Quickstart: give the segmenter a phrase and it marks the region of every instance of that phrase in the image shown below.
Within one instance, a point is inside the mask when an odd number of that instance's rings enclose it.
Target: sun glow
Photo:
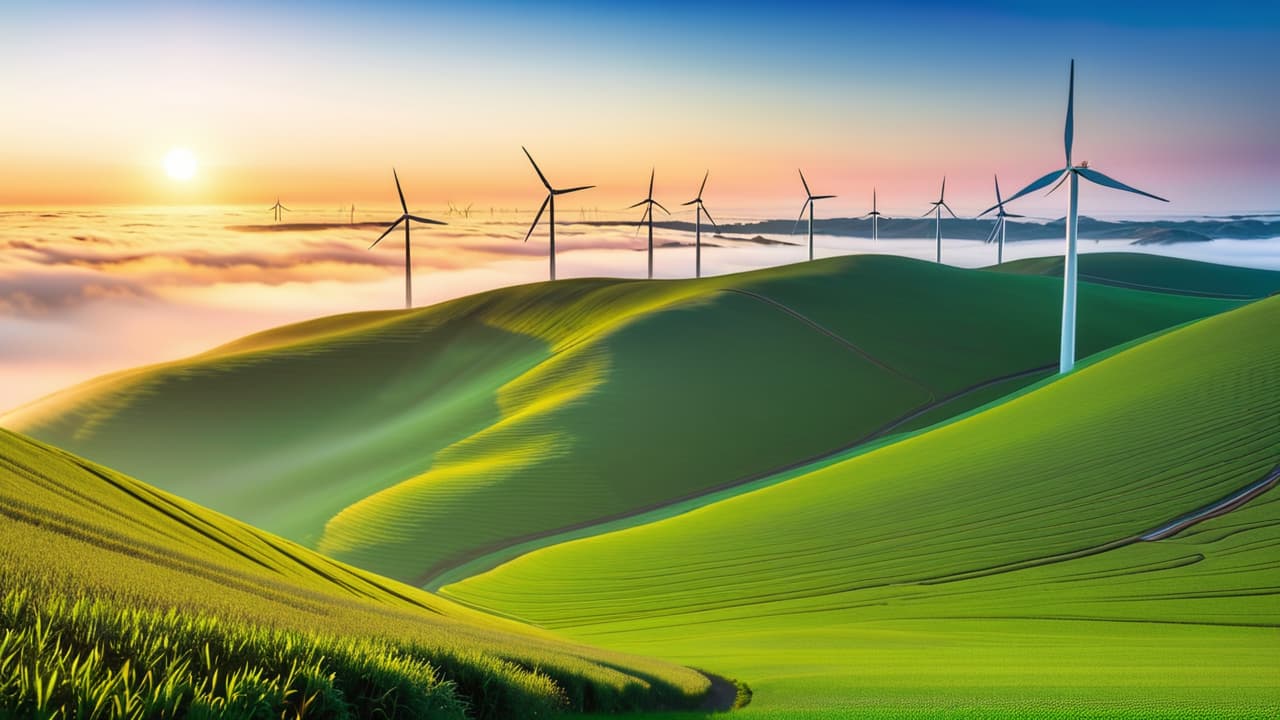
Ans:
[[[193,153],[185,148],[173,148],[167,154],[164,160],[165,171],[170,178],[179,181],[186,181],[194,177],[197,169],[197,162]]]

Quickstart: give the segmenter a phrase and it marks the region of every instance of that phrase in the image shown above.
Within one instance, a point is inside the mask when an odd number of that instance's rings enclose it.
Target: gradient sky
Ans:
[[[1280,3],[1025,3],[805,4],[631,3],[618,10],[585,3],[518,4],[316,3],[5,2],[0,32],[0,205],[272,203],[277,193],[293,204],[393,203],[390,168],[397,166],[414,205],[436,208],[447,201],[534,208],[542,197],[519,147],[527,144],[555,183],[600,185],[580,203],[613,209],[640,198],[651,164],[658,167],[658,199],[669,204],[691,198],[705,167],[712,171],[706,202],[726,210],[799,207],[798,165],[817,190],[842,196],[823,208],[829,214],[864,213],[873,184],[890,212],[923,212],[945,172],[950,203],[963,213],[989,205],[991,173],[999,172],[1008,191],[1059,165],[1068,59],[1077,58],[1077,159],[1087,159],[1108,174],[1174,200],[1166,209],[1123,194],[1085,189],[1088,213],[1223,212],[1280,208]],[[165,177],[160,160],[174,146],[190,147],[202,163],[197,179],[183,185]],[[1020,211],[1061,215],[1060,199],[1029,199]]]

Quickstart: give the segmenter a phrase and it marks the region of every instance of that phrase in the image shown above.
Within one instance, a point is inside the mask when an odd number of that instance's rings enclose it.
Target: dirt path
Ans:
[[[739,705],[738,686],[735,682],[721,676],[696,668],[692,668],[710,681],[711,686],[698,709],[713,712],[723,712],[744,706],[749,703],[751,695],[749,689]]]

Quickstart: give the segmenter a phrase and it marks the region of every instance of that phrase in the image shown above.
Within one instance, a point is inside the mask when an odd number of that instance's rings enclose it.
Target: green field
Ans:
[[[609,710],[696,707],[710,684],[702,674],[667,663],[568,643],[540,631],[473,611],[400,583],[357,570],[86,461],[11,432],[0,430],[0,716],[35,717],[420,717],[447,718],[544,717],[562,710]]]
[[[1144,541],[1139,536],[1271,476],[1280,458],[1280,297],[1213,317],[1139,344],[975,414],[874,450],[817,463],[778,483],[653,523],[545,548],[443,589],[443,594],[610,647],[708,668],[747,681],[755,696],[743,717],[1275,717],[1280,711],[1280,500],[1274,488],[1236,510],[1165,539]]]
[[[1280,272],[1215,264],[1140,253],[1087,253],[1079,256],[1079,276],[1082,281],[1163,292],[1241,299],[1256,299],[1280,292]],[[1018,260],[987,268],[999,272],[1042,275],[1061,278],[1063,263],[1061,256]]]
[[[449,569],[502,560],[515,545],[537,546],[562,533],[636,515],[833,455],[877,435],[923,428],[1045,378],[1057,355],[1060,280],[1033,275],[964,270],[888,256],[860,255],[704,280],[649,282],[588,279],[509,288],[407,312],[368,313],[331,318],[264,333],[193,358],[101,378],[5,415],[0,423],[125,472],[184,497],[369,570],[423,586]],[[1242,302],[1086,284],[1081,287],[1079,348],[1082,356],[1240,306]]]

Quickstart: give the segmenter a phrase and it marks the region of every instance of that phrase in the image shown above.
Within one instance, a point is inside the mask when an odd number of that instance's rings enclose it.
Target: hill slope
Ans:
[[[166,489],[376,572],[419,584],[480,553],[688,497],[828,454],[895,426],[932,422],[1043,377],[1056,358],[1061,283],[1049,278],[970,271],[892,257],[861,255],[718,278],[664,282],[574,280],[504,289],[409,312],[372,313],[331,318],[265,333],[194,358],[103,378],[6,415],[3,424],[162,485]],[[1235,307],[1238,303],[1087,285],[1080,295],[1080,351],[1083,356],[1183,322]]]
[[[1079,276],[1082,281],[1163,292],[1242,299],[1261,298],[1280,291],[1280,272],[1215,264],[1140,253],[1087,253],[1079,256]],[[1061,278],[1063,263],[1062,257],[1047,257],[1012,261],[986,269],[1001,272],[1044,275]]]
[[[477,577],[446,587],[445,594],[618,647],[711,665],[748,681],[762,716],[806,717],[840,709],[893,718],[983,710],[983,717],[1088,713],[1150,717],[1178,713],[1262,718],[1280,709],[1280,653],[1275,642],[1280,619],[1280,490],[1280,412],[1280,298],[1274,298],[1163,335],[976,415],[848,460],[823,463],[791,480],[656,523],[539,550]],[[1250,488],[1259,493],[1241,508],[1166,537],[1171,522],[1217,506]]]
[[[536,630],[475,612],[410,587],[344,565],[76,457],[15,434],[0,432],[0,631],[0,707],[40,716],[51,695],[71,704],[104,701],[110,716],[144,715],[147,703],[187,708],[236,702],[235,679],[278,707],[302,701],[284,692],[317,692],[334,706],[319,714],[338,717],[345,702],[357,716],[402,715],[429,710],[433,717],[461,717],[468,706],[473,718],[549,712],[560,707],[607,710],[696,705],[708,680],[686,668],[570,644]]]

